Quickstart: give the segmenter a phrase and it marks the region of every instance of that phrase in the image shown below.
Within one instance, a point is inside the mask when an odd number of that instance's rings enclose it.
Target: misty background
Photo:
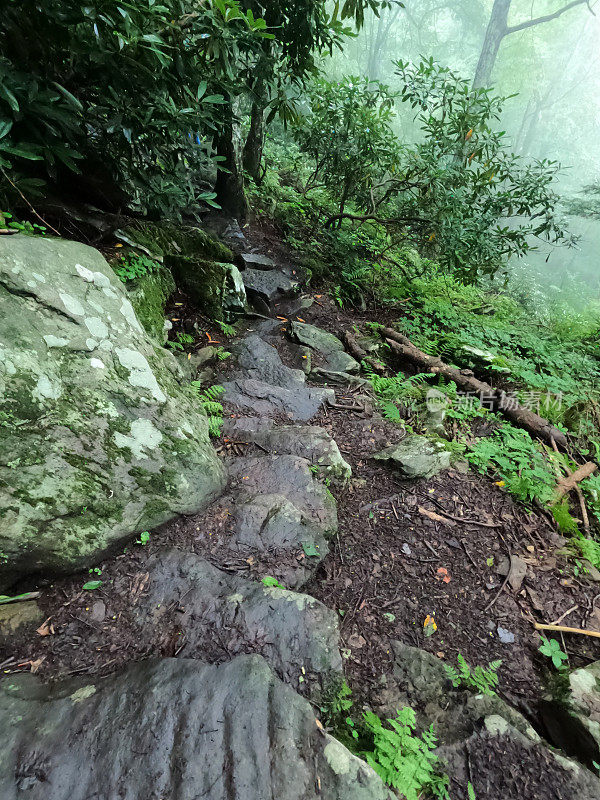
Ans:
[[[541,290],[569,296],[569,300],[578,304],[600,299],[600,220],[568,213],[570,201],[590,196],[584,189],[600,180],[600,3],[558,3],[552,0],[422,0],[405,0],[403,5],[382,10],[378,16],[369,11],[362,32],[345,44],[344,51],[323,59],[322,67],[330,78],[337,79],[351,74],[364,75],[398,89],[400,80],[394,73],[394,62],[432,57],[467,78],[475,77],[491,13],[508,9],[508,27],[528,26],[503,36],[491,72],[491,84],[499,95],[516,95],[507,100],[501,125],[508,135],[512,149],[520,155],[560,162],[562,166],[557,190],[563,199],[569,229],[580,238],[575,248],[541,246],[520,261],[513,260],[511,268],[521,280],[524,274]],[[409,107],[397,104],[399,132],[402,139],[418,137]],[[555,19],[543,19],[558,12]]]

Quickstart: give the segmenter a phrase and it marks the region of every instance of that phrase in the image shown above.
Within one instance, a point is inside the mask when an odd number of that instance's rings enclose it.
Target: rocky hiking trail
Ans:
[[[450,463],[449,455],[380,416],[359,364],[341,344],[344,334],[365,322],[392,323],[394,311],[345,312],[326,297],[305,291],[302,274],[282,247],[258,236],[243,257],[247,294],[272,309],[273,319],[250,318],[232,340],[208,325],[184,296],[175,296],[170,312],[176,328],[195,323],[213,344],[224,344],[232,354],[227,360],[192,356],[188,369],[201,369],[205,384],[223,386],[224,428],[216,449],[228,475],[226,490],[203,514],[180,516],[97,566],[103,585],[91,592],[81,588],[95,573],[40,583],[37,603],[1,606],[0,665],[10,684],[0,697],[0,711],[19,723],[6,732],[0,793],[3,800],[65,797],[186,798],[329,798],[371,800],[393,796],[371,769],[336,740],[350,738],[323,713],[333,689],[348,681],[357,709],[369,707],[385,718],[406,704],[414,708],[422,725],[435,724],[452,800],[466,799],[469,781],[478,800],[556,800],[600,798],[600,783],[588,768],[596,752],[582,724],[560,738],[564,722],[542,686],[543,665],[533,623],[561,620],[578,625],[596,617],[599,594],[590,580],[565,577],[555,529],[541,512],[528,513],[489,479]],[[473,666],[502,659],[497,698],[450,685],[442,663],[456,664],[459,653]],[[567,643],[572,668],[592,660],[595,646],[583,638]],[[562,745],[562,755],[546,743]]]

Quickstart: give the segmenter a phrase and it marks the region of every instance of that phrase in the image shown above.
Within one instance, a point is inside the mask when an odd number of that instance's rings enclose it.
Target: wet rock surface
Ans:
[[[0,796],[5,800],[117,800],[176,798],[180,800],[262,800],[273,797],[283,800],[391,800],[392,796],[372,770],[319,728],[310,704],[274,676],[263,659],[257,656],[241,656],[226,664],[215,666],[181,658],[137,663],[121,674],[102,680],[71,679],[48,687],[31,675],[12,676],[0,683],[0,716],[3,720],[4,743],[0,755]]]
[[[338,647],[337,619],[335,613],[313,598],[277,586],[254,582],[218,569],[198,556],[173,549],[159,551],[147,564],[149,579],[143,596],[135,608],[141,636],[152,636],[155,628],[164,629],[167,615],[171,621],[173,636],[180,638],[176,648],[186,658],[193,658],[210,663],[219,663],[243,653],[257,653],[262,655],[277,675],[298,690],[316,697],[323,686],[341,674],[342,665]]]
[[[306,377],[302,371],[289,368],[283,364],[276,349],[255,334],[245,338],[234,350],[236,369],[223,384],[225,391],[222,398],[227,404],[244,412],[263,417],[277,417],[281,415],[292,421],[308,421],[316,415],[325,401],[333,396],[331,390],[306,387]]]

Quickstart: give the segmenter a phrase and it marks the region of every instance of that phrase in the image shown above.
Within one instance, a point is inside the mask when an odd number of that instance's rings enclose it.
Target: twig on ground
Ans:
[[[558,625],[568,616],[579,608],[579,604],[574,604],[570,609],[565,612],[551,624]]]
[[[484,609],[483,613],[487,613],[495,604],[504,590],[508,582],[510,574],[510,570],[509,570],[500,588],[496,594]]]
[[[600,638],[600,632],[596,631],[592,631],[580,628],[573,628],[571,627],[553,624],[547,624],[535,623],[534,626],[536,630],[543,631],[549,631],[584,635],[596,638]]]

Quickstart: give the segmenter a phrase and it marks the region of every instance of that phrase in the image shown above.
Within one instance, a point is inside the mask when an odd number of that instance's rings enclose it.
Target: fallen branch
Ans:
[[[588,462],[566,477],[560,480],[556,488],[557,497],[560,499],[573,490],[577,490],[579,483],[592,475],[597,469],[597,465],[592,462]]]
[[[536,630],[543,631],[549,631],[584,635],[596,638],[600,638],[600,632],[577,628],[574,628],[560,625],[535,623],[534,626]]]
[[[382,374],[385,372],[385,365],[368,355],[366,351],[360,346],[354,337],[350,332],[345,332],[343,338],[347,349],[351,356],[360,362],[364,362],[368,364],[375,373]]]
[[[511,422],[551,445],[553,440],[564,450],[568,444],[565,434],[553,426],[549,421],[512,400],[510,404],[504,402],[505,396],[501,391],[474,377],[472,370],[460,370],[444,363],[440,358],[428,355],[412,344],[408,338],[390,328],[382,328],[381,334],[396,355],[417,365],[421,370],[442,375],[462,389],[486,398],[492,406],[508,418]]]
[[[580,486],[578,485],[578,481],[582,480],[592,474],[596,469],[596,465],[591,462],[588,462],[574,473],[566,463],[563,466],[567,473],[567,478],[561,478],[557,486],[557,499],[561,498],[573,488],[577,494],[581,511],[584,529],[589,533],[590,527],[590,523],[584,496]],[[558,453],[558,449],[553,439],[552,445],[554,450]],[[569,485],[572,481],[573,486]]]

